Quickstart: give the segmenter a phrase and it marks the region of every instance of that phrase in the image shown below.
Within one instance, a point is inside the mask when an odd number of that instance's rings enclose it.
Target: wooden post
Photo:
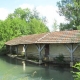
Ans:
[[[27,52],[28,44],[26,45],[24,45],[25,53],[25,60],[27,60]]]
[[[71,62],[73,62],[73,44],[71,44],[71,51],[70,49],[71,57]]]
[[[39,64],[43,63],[42,62],[42,57],[41,52],[43,49],[45,45],[42,46],[42,48],[40,44],[38,45],[36,44],[39,54]]]
[[[18,45],[16,45],[16,54],[18,57]]]
[[[71,58],[70,67],[74,66],[73,65],[73,44],[71,44],[71,48],[70,52],[71,54]]]
[[[12,46],[10,44],[10,54],[12,54]]]
[[[73,60],[74,62],[73,58],[73,54],[76,49],[77,49],[78,45],[78,43],[74,49],[73,47],[73,43],[71,43],[71,48],[70,48],[66,45],[65,45],[70,53],[71,57],[70,55],[71,59],[70,66],[71,68],[73,65]]]
[[[16,50],[16,54],[18,57],[18,45],[15,46]],[[16,67],[17,65],[17,57],[16,59]]]

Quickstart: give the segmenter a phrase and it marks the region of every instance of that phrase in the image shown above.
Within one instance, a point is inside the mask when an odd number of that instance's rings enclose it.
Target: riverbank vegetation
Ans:
[[[80,80],[80,63],[77,63],[72,67],[75,68],[79,71],[73,72],[74,73],[73,78],[74,76],[74,80]]]

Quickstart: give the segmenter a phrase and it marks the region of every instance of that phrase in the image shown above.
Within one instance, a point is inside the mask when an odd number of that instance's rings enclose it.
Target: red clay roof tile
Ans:
[[[75,30],[71,31],[65,31],[53,32],[38,34],[28,35],[26,36],[18,37],[5,43],[7,45],[12,45],[25,44],[32,44],[36,43],[34,44],[39,43],[79,43],[80,41],[80,30]]]

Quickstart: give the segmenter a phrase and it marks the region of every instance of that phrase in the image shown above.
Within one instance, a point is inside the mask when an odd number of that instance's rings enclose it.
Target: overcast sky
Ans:
[[[27,7],[31,9],[33,9],[35,6],[38,12],[39,12],[41,16],[46,16],[47,20],[47,25],[51,31],[52,28],[52,24],[54,23],[54,20],[56,20],[58,24],[62,22],[64,22],[64,17],[60,16],[59,15],[57,12],[58,11],[58,7],[56,6],[56,2],[61,1],[59,0],[1,0],[0,3],[0,19],[3,20],[7,17],[8,14],[14,12],[15,9],[20,7],[23,8],[27,8]]]

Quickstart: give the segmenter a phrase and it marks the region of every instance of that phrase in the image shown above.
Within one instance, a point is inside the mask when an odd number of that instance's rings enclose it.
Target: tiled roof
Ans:
[[[80,41],[80,30],[73,30],[71,31],[59,31],[46,33],[38,34],[29,35],[16,38],[5,43],[7,45],[13,45],[24,44],[28,44],[41,43],[79,43]]]
[[[18,37],[6,42],[5,44],[8,45],[12,45],[25,44],[32,44],[42,37],[48,33],[43,33],[41,34],[37,34],[29,35]]]

